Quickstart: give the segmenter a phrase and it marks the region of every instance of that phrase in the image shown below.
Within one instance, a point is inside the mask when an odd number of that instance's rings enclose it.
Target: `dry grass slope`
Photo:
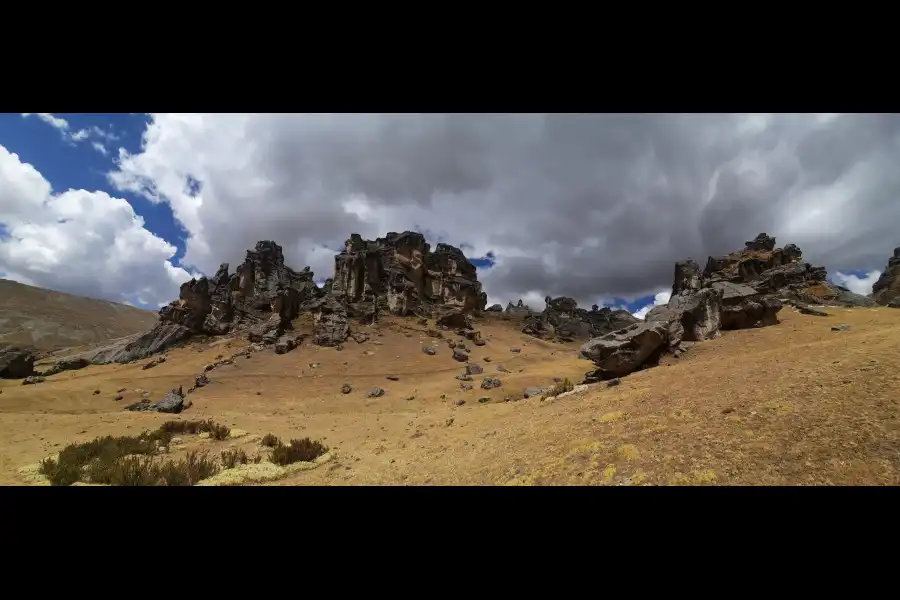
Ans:
[[[57,292],[0,279],[0,344],[15,344],[29,346],[45,351],[92,344],[123,337],[150,329],[158,320],[155,312],[115,303]]]
[[[779,326],[726,333],[722,338],[694,346],[682,359],[665,359],[663,365],[625,377],[617,387],[593,386],[558,397],[520,399],[525,388],[552,386],[553,377],[577,383],[591,365],[577,357],[577,345],[548,344],[520,334],[506,319],[492,317],[478,324],[488,345],[472,348],[472,360],[503,381],[501,389],[480,390],[481,375],[463,383],[453,377],[463,371],[443,341],[430,338],[413,320],[390,321],[368,329],[372,338],[361,345],[349,339],[343,351],[305,345],[287,354],[256,353],[209,372],[212,383],[189,396],[194,406],[175,419],[195,421],[211,419],[232,429],[229,439],[186,440],[178,452],[203,451],[236,463],[234,468],[206,480],[200,485],[429,484],[589,485],[900,484],[900,309],[826,309],[830,317],[805,316],[785,307]],[[72,443],[84,443],[101,436],[128,436],[157,428],[173,416],[121,411],[148,389],[156,398],[175,386],[185,385],[220,353],[227,356],[246,345],[241,340],[174,350],[165,363],[144,372],[139,364],[95,366],[56,375],[36,387],[0,380],[0,484],[28,485],[36,481],[20,471]],[[284,468],[265,460],[254,465],[252,457],[272,450],[260,442],[266,433],[281,440],[320,440],[329,453],[298,468]],[[386,390],[381,398],[366,397],[374,385]],[[421,352],[422,343],[436,345],[435,357]],[[122,402],[112,400],[120,388],[126,388]],[[845,331],[830,330],[840,322],[851,326]],[[237,427],[252,434],[234,439]],[[341,394],[343,383],[352,385],[352,393]]]

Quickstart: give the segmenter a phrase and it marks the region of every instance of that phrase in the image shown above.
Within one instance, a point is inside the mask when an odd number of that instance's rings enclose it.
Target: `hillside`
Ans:
[[[194,404],[179,415],[127,412],[122,406],[140,400],[145,390],[155,400],[172,387],[191,386],[197,374],[220,356],[229,357],[247,347],[246,339],[196,342],[168,353],[166,362],[144,371],[145,360],[130,364],[98,365],[53,375],[40,385],[22,386],[20,381],[0,380],[0,484],[32,484],[38,481],[26,467],[74,442],[85,442],[102,435],[133,435],[169,420],[212,419],[248,434],[219,441],[186,437],[183,444],[169,448],[173,458],[198,447],[217,456],[224,448],[237,447],[252,455],[261,451],[258,437],[270,432],[285,440],[309,436],[331,447],[324,460],[267,483],[277,485],[456,484],[595,485],[686,484],[754,485],[777,484],[900,485],[900,422],[897,418],[900,386],[900,312],[887,308],[823,308],[829,316],[810,316],[786,306],[775,326],[723,332],[722,337],[695,345],[678,359],[666,355],[659,367],[633,373],[613,387],[602,381],[567,397],[550,400],[521,399],[526,387],[551,385],[553,378],[569,378],[577,383],[593,365],[578,357],[578,344],[550,343],[522,334],[516,321],[490,314],[474,323],[487,344],[472,348],[471,361],[502,380],[502,387],[487,391],[478,388],[484,375],[473,375],[472,390],[461,390],[464,365],[453,360],[446,339],[458,340],[451,330],[435,341],[416,320],[392,318],[357,329],[370,337],[360,344],[349,338],[342,349],[317,346],[306,341],[286,355],[263,349],[208,371],[211,383],[186,396]],[[311,334],[311,321],[305,315],[294,321],[295,332]],[[366,397],[374,385],[386,390],[382,397]],[[436,346],[433,357],[421,351],[424,344]],[[353,386],[350,394],[340,392],[345,382]]]
[[[77,296],[30,286],[0,278],[0,345],[11,344],[30,346],[42,351],[51,351],[74,346],[89,345],[126,336],[149,329],[159,319],[155,312],[106,301]]]

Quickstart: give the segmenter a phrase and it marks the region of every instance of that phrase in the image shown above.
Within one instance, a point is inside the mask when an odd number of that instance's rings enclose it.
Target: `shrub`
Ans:
[[[277,465],[284,466],[300,461],[309,462],[314,460],[328,451],[328,448],[318,441],[314,441],[307,437],[299,440],[295,439],[291,440],[289,445],[279,444],[273,448],[270,458],[270,461]]]
[[[268,433],[262,438],[260,442],[262,446],[267,447],[273,448],[278,446],[282,444],[279,438],[272,433]]]
[[[567,377],[564,380],[555,384],[549,391],[545,393],[544,398],[550,398],[555,397],[563,393],[571,391],[574,389],[574,385]]]
[[[221,452],[221,461],[224,468],[229,470],[239,464],[248,464],[249,459],[246,453],[240,449],[232,449]]]
[[[170,438],[173,434],[190,434],[209,433],[211,438],[217,440],[222,440],[227,439],[230,434],[230,428],[224,425],[219,424],[210,419],[205,421],[170,421],[166,422],[159,428],[159,432],[168,434]]]

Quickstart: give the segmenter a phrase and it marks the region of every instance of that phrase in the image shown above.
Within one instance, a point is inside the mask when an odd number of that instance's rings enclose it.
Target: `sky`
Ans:
[[[308,265],[320,281],[332,275],[335,256],[352,232],[369,239],[407,230],[420,231],[433,246],[442,241],[459,247],[476,265],[490,304],[522,300],[540,310],[545,296],[572,296],[581,305],[621,306],[639,315],[668,300],[675,261],[730,253],[763,231],[775,236],[779,245],[798,244],[809,262],[827,267],[831,280],[867,295],[900,239],[895,226],[900,220],[900,115],[860,114],[491,115],[269,114],[0,114],[0,277],[46,288],[153,308],[177,298],[179,286],[193,276],[214,273],[222,261],[236,267],[258,240],[271,239],[283,246],[288,265],[298,270]]]

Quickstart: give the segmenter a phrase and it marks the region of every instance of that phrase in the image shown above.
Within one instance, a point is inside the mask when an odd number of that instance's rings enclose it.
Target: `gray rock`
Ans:
[[[205,372],[198,375],[195,379],[195,387],[200,388],[205,386],[209,384],[210,380]]]
[[[372,398],[380,397],[385,394],[385,390],[378,387],[374,387],[368,392],[367,397]]]
[[[465,391],[469,391],[473,389],[473,386],[468,384],[461,384],[460,386],[461,390]]]
[[[621,379],[619,378],[614,378],[612,379],[607,381],[607,387],[612,387],[617,386],[621,384]]]
[[[352,338],[358,343],[362,343],[366,342],[369,338],[368,334],[367,334],[363,332],[352,333]]]
[[[666,349],[668,341],[668,328],[665,324],[644,322],[632,325],[625,329],[614,332],[600,338],[596,338],[583,345],[580,350],[581,355],[593,361],[598,368],[595,372],[589,375],[589,379],[610,379],[623,376],[645,367],[657,364],[660,355]]]
[[[501,387],[502,383],[499,378],[491,377],[485,377],[482,382],[480,387],[483,389],[492,389],[496,388]]]
[[[124,397],[120,394],[118,394],[114,397],[114,401],[121,401],[123,398]]]
[[[524,392],[524,397],[528,398],[541,396],[548,391],[546,388],[538,387],[527,388]]]
[[[157,402],[154,407],[156,411],[164,413],[179,414],[184,408],[184,396],[173,391],[166,394],[163,399]]]
[[[22,385],[32,385],[42,383],[45,381],[45,377],[41,376],[28,376],[23,380]]]
[[[829,314],[823,311],[804,305],[798,305],[797,308],[800,313],[805,315],[825,317],[829,316]]]
[[[466,366],[466,375],[475,375],[483,373],[483,368],[479,365],[475,363],[471,363]]]
[[[469,359],[469,355],[460,348],[453,348],[453,356],[454,360],[461,362],[467,362]]]
[[[352,387],[348,384],[343,384],[341,388],[341,392],[344,394],[348,394],[352,391]]]
[[[434,347],[425,345],[427,346],[422,346],[422,352],[428,355],[434,355],[436,354],[436,350]]]
[[[515,353],[520,353],[521,351],[521,349],[517,347],[512,347],[514,348],[510,348],[510,352]]]
[[[279,337],[275,344],[275,354],[285,354],[294,349],[297,345],[297,341],[295,336],[287,335]]]
[[[160,322],[150,331],[121,339],[109,345],[88,352],[80,355],[94,364],[101,364],[118,363],[123,364],[146,358],[183,345],[194,335],[194,331],[184,326],[172,323]]]
[[[834,331],[839,332],[848,330],[851,328],[850,325],[843,324],[839,324],[831,327],[831,330]]]

